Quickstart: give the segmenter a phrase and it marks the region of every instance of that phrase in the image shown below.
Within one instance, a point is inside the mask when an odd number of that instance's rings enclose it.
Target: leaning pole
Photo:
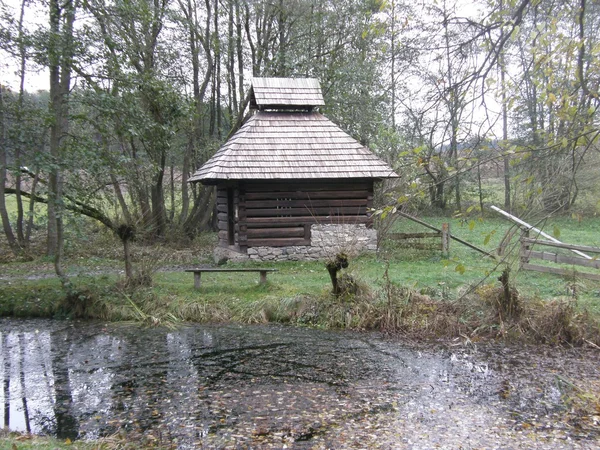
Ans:
[[[562,242],[548,234],[537,228],[503,210],[491,204],[490,208],[495,211],[501,214],[514,222],[526,228],[535,232],[549,240],[555,243],[562,243]],[[586,254],[577,250],[570,250],[573,252],[591,261],[593,258]]]

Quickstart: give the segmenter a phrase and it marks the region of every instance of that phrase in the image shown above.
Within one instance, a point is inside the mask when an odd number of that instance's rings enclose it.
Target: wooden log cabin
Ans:
[[[245,259],[280,260],[321,259],[340,249],[361,251],[376,249],[376,233],[371,228],[370,210],[372,206],[374,181],[397,176],[389,166],[320,113],[317,109],[325,104],[317,79],[254,78],[250,94],[250,108],[255,112],[232,137],[189,180],[216,186],[219,233],[219,242],[214,259]]]

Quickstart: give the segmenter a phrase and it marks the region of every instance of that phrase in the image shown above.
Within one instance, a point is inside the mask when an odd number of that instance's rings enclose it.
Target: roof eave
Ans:
[[[187,182],[199,182],[206,185],[213,185],[225,182],[257,181],[265,182],[274,181],[272,182],[283,181],[307,181],[330,180],[366,179],[370,179],[380,181],[384,179],[393,179],[401,177],[394,172],[386,175],[364,176],[331,176],[333,175],[312,178],[283,176],[279,177],[265,178],[239,177],[217,177],[208,175],[206,176],[199,176],[190,178]]]

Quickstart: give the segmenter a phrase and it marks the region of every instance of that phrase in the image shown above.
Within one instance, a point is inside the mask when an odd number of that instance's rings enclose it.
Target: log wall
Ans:
[[[278,247],[311,245],[310,226],[314,224],[365,224],[369,227],[372,223],[369,211],[373,203],[373,180],[329,181],[325,182],[317,180],[313,182],[242,182],[235,188],[234,203],[238,213],[235,222],[235,242],[243,252],[249,247],[257,247],[261,246]],[[228,225],[227,188],[219,185],[217,192],[217,206],[219,214],[219,242],[221,246],[228,246]]]

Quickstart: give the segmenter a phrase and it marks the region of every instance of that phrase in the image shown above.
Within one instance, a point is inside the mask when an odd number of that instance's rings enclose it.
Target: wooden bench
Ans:
[[[194,272],[194,288],[199,289],[201,285],[201,274],[204,272],[260,272],[260,284],[265,284],[267,277],[267,272],[277,272],[279,269],[252,268],[238,268],[240,269],[232,268],[198,268],[194,269],[186,269],[185,272]]]

